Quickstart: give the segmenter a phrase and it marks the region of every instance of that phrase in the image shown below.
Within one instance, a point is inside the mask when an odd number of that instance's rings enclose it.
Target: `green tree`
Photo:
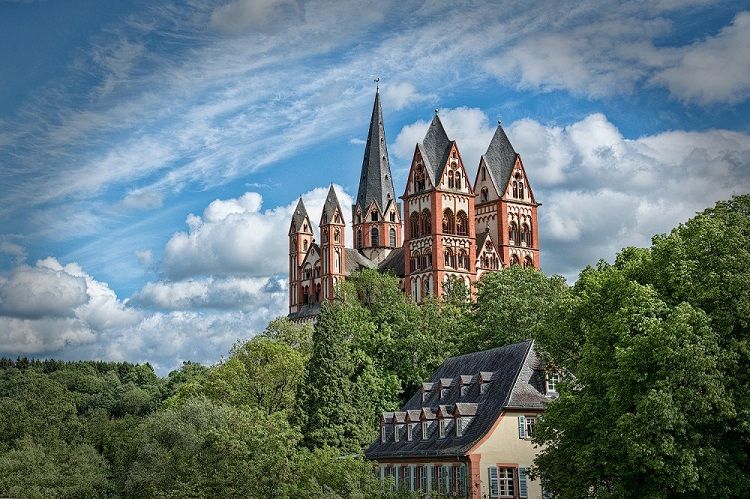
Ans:
[[[544,324],[552,306],[568,291],[564,278],[560,276],[548,277],[539,270],[515,265],[497,272],[487,273],[482,276],[477,285],[477,299],[473,318],[475,323],[473,334],[466,335],[467,342],[462,346],[465,352],[483,350],[517,342],[536,337],[540,329]]]
[[[545,447],[535,461],[534,473],[541,475],[545,487],[563,497],[665,497],[670,494],[711,495],[721,490],[713,474],[723,455],[715,430],[733,414],[732,402],[724,389],[721,368],[726,358],[706,314],[685,302],[671,306],[659,298],[654,288],[630,280],[621,269],[603,264],[583,271],[569,298],[559,301],[553,317],[540,332],[539,340],[558,367],[563,369],[568,382],[561,385],[559,398],[549,406],[536,432],[535,442]]]

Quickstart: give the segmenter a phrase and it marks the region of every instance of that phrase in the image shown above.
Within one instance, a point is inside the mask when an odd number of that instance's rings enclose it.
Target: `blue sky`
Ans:
[[[296,198],[302,194],[314,219],[330,182],[335,184],[344,205],[356,191],[376,77],[380,77],[386,131],[396,190],[401,192],[415,142],[420,139],[436,107],[472,173],[488,143],[497,120],[501,119],[529,174],[540,207],[540,238],[543,270],[573,279],[581,268],[628,245],[641,245],[719,199],[750,191],[750,6],[741,2],[659,1],[348,2],[276,0],[198,2],[0,1],[0,355],[149,361],[163,373],[185,361],[216,362],[237,339],[249,337],[286,309],[286,229]]]

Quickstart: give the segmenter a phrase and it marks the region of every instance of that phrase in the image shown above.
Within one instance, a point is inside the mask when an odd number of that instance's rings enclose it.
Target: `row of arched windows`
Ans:
[[[446,267],[466,269],[470,269],[469,261],[469,257],[467,252],[463,249],[458,250],[458,252],[454,252],[451,248],[446,248],[444,251],[444,263]]]
[[[427,248],[421,254],[416,251],[412,253],[410,263],[411,261],[410,267],[412,271],[417,271],[432,268],[432,256],[431,249]]]
[[[523,243],[529,247],[533,245],[533,238],[531,228],[528,223],[523,223],[520,228],[516,222],[511,222],[508,231],[508,239],[511,244],[520,245]]]
[[[462,175],[460,170],[456,169],[455,172],[452,168],[448,173],[448,187],[451,188],[461,189],[462,183]]]
[[[523,262],[523,267],[533,267],[533,261],[531,257],[527,255],[524,259]],[[511,260],[510,264],[513,265],[521,265],[521,261],[518,255],[514,254],[512,255],[511,256]]]
[[[500,268],[499,259],[495,256],[486,255],[481,259],[481,264],[482,268],[487,269],[496,270]]]
[[[312,304],[320,302],[321,291],[321,287],[320,283],[312,286],[312,295],[311,292],[311,286],[307,285],[303,287],[303,304]]]
[[[376,227],[372,227],[370,231],[370,247],[376,247],[380,246],[380,230]],[[397,245],[397,234],[395,228],[390,227],[388,236],[389,238],[388,242],[390,247],[395,248]],[[361,227],[360,229],[357,229],[357,248],[363,248],[363,235]]]
[[[444,210],[442,222],[443,226],[443,233],[447,234],[468,235],[468,217],[465,212],[461,210],[454,217],[452,210],[448,208],[449,209]]]
[[[417,212],[413,212],[410,216],[409,223],[410,238],[412,239],[431,234],[432,230],[431,223],[431,214],[429,209],[424,209],[421,213]]]

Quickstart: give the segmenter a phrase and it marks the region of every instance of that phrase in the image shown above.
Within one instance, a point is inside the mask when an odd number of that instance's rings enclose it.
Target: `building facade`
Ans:
[[[289,317],[294,320],[306,320],[318,314],[322,302],[333,299],[336,284],[354,270],[370,268],[393,272],[400,279],[402,290],[420,304],[428,296],[444,296],[446,282],[458,278],[471,289],[481,275],[514,264],[540,268],[536,201],[520,156],[514,149],[500,123],[477,168],[477,173],[472,183],[463,162],[458,144],[449,138],[436,112],[423,140],[416,144],[403,194],[397,199],[390,168],[380,96],[376,93],[365,149],[356,201],[350,213],[354,240],[351,248],[346,247],[344,215],[332,186],[329,191],[319,223],[321,242],[314,241],[311,221],[301,198],[294,212],[289,231]]]
[[[536,454],[531,440],[537,420],[549,400],[557,395],[555,388],[557,374],[545,372],[544,365],[537,356],[532,340],[447,359],[400,411],[382,413],[380,425],[380,437],[365,452],[367,458],[378,462],[380,478],[385,486],[461,498],[541,498],[543,494],[539,482],[530,479],[527,472]]]

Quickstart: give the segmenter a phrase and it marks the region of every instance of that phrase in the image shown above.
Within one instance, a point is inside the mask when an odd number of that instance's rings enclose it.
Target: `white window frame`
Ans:
[[[411,422],[407,424],[407,441],[412,441],[413,439],[413,422],[412,424]]]
[[[557,392],[557,385],[560,381],[560,377],[559,373],[555,372],[548,372],[546,376],[546,383],[545,388],[547,393],[556,394]]]
[[[429,421],[422,421],[422,439],[424,440],[428,439],[429,429]]]
[[[532,438],[535,431],[536,421],[536,416],[533,415],[529,416],[525,416],[525,438],[530,439]]]
[[[386,443],[387,441],[387,429],[386,424],[383,424],[381,428],[381,443]]]
[[[498,498],[515,498],[515,467],[498,467]]]
[[[447,418],[443,418],[439,420],[439,438],[442,438],[441,439],[446,437],[446,430],[448,425],[447,422]]]

